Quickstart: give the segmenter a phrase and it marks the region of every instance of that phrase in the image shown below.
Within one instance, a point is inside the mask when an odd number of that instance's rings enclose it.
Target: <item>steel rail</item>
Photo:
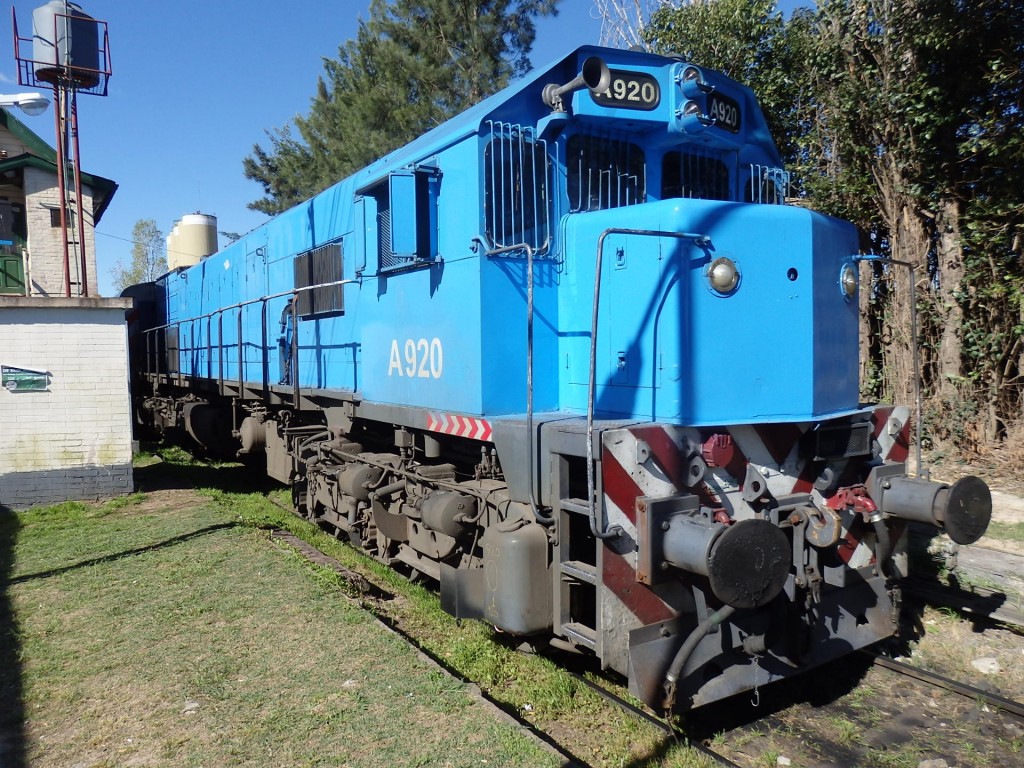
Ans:
[[[726,757],[697,741],[690,739],[684,732],[673,727],[665,721],[655,716],[613,692],[598,685],[583,675],[573,672],[569,672],[575,679],[585,685],[607,701],[644,720],[677,739],[681,738],[685,741],[685,745],[697,751],[711,759],[717,764],[731,768],[742,768]]]
[[[921,668],[899,662],[868,649],[861,649],[861,652],[871,658],[876,665],[969,698],[982,701],[991,706],[1020,717],[1024,718],[1024,704],[1012,700],[954,680],[943,675],[925,670]]]

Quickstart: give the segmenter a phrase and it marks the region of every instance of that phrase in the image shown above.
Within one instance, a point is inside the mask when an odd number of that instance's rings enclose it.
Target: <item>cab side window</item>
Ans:
[[[567,188],[571,211],[594,211],[631,205],[646,202],[646,168],[643,150],[636,144],[608,137],[577,134],[569,138],[566,146]]]
[[[391,174],[385,179],[360,192],[364,197],[372,199],[376,215],[376,240],[379,272],[386,272],[415,267],[435,261],[439,255],[438,238],[438,202],[440,190],[441,172],[434,166],[418,165]]]
[[[489,244],[494,249],[526,244],[538,252],[545,249],[550,238],[550,208],[549,179],[551,174],[546,142],[535,140],[531,129],[495,123],[492,127],[493,137],[484,148],[484,231]]]
[[[723,160],[712,155],[689,152],[673,151],[665,154],[662,164],[662,199],[679,198],[715,200],[732,200],[729,172]]]

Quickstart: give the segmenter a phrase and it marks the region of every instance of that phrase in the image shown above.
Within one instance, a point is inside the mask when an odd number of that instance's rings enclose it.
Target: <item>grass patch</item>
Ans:
[[[860,742],[861,726],[857,723],[847,718],[840,715],[836,715],[829,718],[829,724],[832,730],[833,736],[839,744],[849,747]]]
[[[267,527],[290,531],[395,596],[378,608],[421,647],[507,708],[525,715],[593,765],[694,767],[709,765],[706,757],[608,704],[545,657],[518,653],[482,622],[457,622],[441,610],[436,595],[274,504],[290,505],[290,494],[234,465],[200,462],[181,450],[161,447],[156,463],[145,457],[136,477],[145,492],[101,505],[75,504],[33,509],[18,516],[17,559],[8,591],[16,603],[26,719],[25,747],[33,765],[118,765],[127,762],[191,765],[275,764],[280,765],[544,765],[553,762],[517,729],[476,711],[463,686],[426,668],[409,673],[415,654],[345,596],[348,586],[332,571],[309,564],[286,545],[270,540]]]
[[[898,747],[891,749],[869,749],[866,759],[866,768],[915,768],[921,760],[919,750],[903,747]]]
[[[0,590],[14,620],[0,639],[17,663],[17,672],[0,687],[0,711],[21,713],[21,724],[0,717],[0,764],[41,766],[151,764],[174,765],[453,765],[555,765],[559,762],[512,726],[495,720],[458,682],[440,673],[339,591],[335,574],[311,567],[284,548],[269,546],[264,533],[238,523],[265,510],[257,497],[210,493],[183,504],[179,493],[168,506],[144,495],[102,505],[64,504],[17,514],[17,528],[0,547],[0,552],[14,555],[0,562]]]
[[[1024,523],[1008,523],[995,521],[991,521],[986,532],[986,536],[994,539],[1019,543],[1024,543]]]
[[[260,494],[240,495],[214,490],[202,492],[216,503],[229,506],[245,524],[266,528],[275,527],[290,531],[397,597],[381,610],[428,653],[438,659],[459,676],[480,686],[494,700],[546,730],[561,734],[569,727],[574,735],[564,740],[593,765],[677,765],[683,768],[700,764],[701,754],[674,743],[666,750],[664,733],[605,703],[595,692],[582,687],[547,657],[520,653],[502,643],[503,636],[495,634],[487,624],[475,621],[458,622],[441,609],[436,593],[405,579],[401,574],[270,502],[286,505],[291,502],[287,490],[271,492],[270,499]],[[600,727],[588,727],[586,723],[599,722]]]

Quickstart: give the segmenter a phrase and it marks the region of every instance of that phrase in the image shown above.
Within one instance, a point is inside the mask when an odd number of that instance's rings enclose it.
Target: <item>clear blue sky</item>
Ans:
[[[153,218],[165,235],[179,216],[197,211],[217,215],[219,230],[244,233],[267,219],[245,206],[262,195],[261,187],[242,176],[242,161],[268,129],[283,126],[295,115],[307,112],[324,57],[335,57],[339,44],[355,35],[359,15],[366,17],[370,0],[302,0],[288,4],[273,0],[79,0],[85,12],[108,23],[113,71],[107,97],[79,96],[80,145],[83,170],[115,180],[120,187],[96,230],[97,268],[101,295],[112,296],[111,271],[116,261],[130,261],[132,227],[139,218]],[[532,61],[541,65],[581,45],[599,42],[600,26],[591,0],[560,0],[558,17],[540,19]],[[27,91],[18,85],[10,28],[0,36],[0,93]],[[15,0],[13,4],[22,37],[31,35],[31,11],[46,0]],[[53,145],[53,107],[43,116],[18,118]]]

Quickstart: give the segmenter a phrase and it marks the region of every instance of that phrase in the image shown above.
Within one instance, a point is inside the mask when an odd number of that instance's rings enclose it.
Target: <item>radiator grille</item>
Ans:
[[[379,267],[382,272],[394,269],[406,264],[407,258],[395,254],[392,248],[392,225],[390,201],[386,195],[378,199],[378,215],[377,213],[379,235],[378,240],[378,247]]]

